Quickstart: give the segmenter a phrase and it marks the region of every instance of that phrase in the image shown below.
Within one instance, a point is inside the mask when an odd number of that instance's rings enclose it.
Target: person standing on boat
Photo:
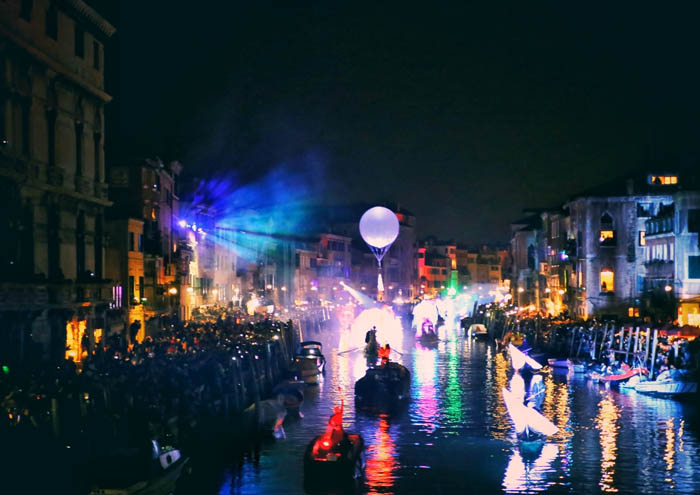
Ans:
[[[383,366],[387,364],[389,360],[391,350],[390,347],[389,343],[386,343],[385,346],[380,347],[378,351],[378,356],[381,360],[381,365]]]
[[[376,338],[376,326],[374,326],[366,332],[365,340],[366,346],[365,350],[366,354],[376,354],[378,346]]]

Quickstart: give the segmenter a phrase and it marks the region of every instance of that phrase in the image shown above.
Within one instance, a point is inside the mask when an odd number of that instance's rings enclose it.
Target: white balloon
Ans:
[[[376,206],[368,210],[362,215],[359,225],[360,232],[362,237],[368,245],[380,249],[390,245],[395,241],[399,233],[399,222],[394,212],[384,207]]]

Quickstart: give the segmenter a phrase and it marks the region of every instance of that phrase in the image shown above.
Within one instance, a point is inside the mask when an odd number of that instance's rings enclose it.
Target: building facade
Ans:
[[[68,356],[78,361],[85,350],[79,345],[85,332],[92,343],[101,336],[111,295],[111,287],[104,277],[104,209],[109,206],[104,169],[104,107],[111,99],[104,88],[104,46],[116,30],[94,10],[80,0],[67,0],[62,2],[9,0],[0,3],[0,158],[0,208],[3,212],[1,222],[6,238],[1,249],[0,313],[6,331],[0,344],[3,359],[22,359],[27,351],[57,359]]]

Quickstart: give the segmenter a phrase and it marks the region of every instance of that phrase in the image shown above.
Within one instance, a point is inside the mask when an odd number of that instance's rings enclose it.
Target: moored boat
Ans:
[[[637,367],[633,368],[629,367],[629,365],[624,364],[617,372],[610,373],[602,372],[604,373],[594,372],[589,373],[588,378],[595,382],[618,384],[630,379],[634,376],[649,373],[646,369]]]
[[[319,376],[324,372],[326,360],[322,353],[322,344],[317,341],[305,341],[300,343],[294,357],[294,366],[297,377],[308,384],[318,384]]]
[[[634,384],[634,390],[641,393],[652,395],[659,397],[674,397],[693,394],[697,393],[698,382],[690,381],[686,370],[674,369],[661,372],[655,380],[639,381]]]
[[[473,324],[468,327],[467,334],[469,338],[482,339],[488,339],[488,331],[486,326],[482,324]]]
[[[578,360],[566,359],[548,359],[549,366],[555,369],[564,369],[569,370],[575,373],[582,373],[586,371],[586,366],[584,362]]]
[[[139,480],[130,479],[129,475],[133,474],[134,469],[128,468],[123,472],[115,466],[119,464],[110,464],[111,468],[109,470],[110,478],[99,480],[91,489],[88,495],[169,495],[175,492],[177,482],[190,458],[181,456],[180,451],[172,447],[160,447],[157,442],[153,441],[153,456],[148,466],[148,473]]]

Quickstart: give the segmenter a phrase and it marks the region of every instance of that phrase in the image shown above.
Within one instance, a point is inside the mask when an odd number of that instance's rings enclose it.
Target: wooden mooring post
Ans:
[[[654,370],[655,366],[656,352],[658,341],[658,329],[654,329],[653,342],[651,352],[651,361],[649,369],[650,369],[649,375],[649,379],[652,380],[654,379]]]

